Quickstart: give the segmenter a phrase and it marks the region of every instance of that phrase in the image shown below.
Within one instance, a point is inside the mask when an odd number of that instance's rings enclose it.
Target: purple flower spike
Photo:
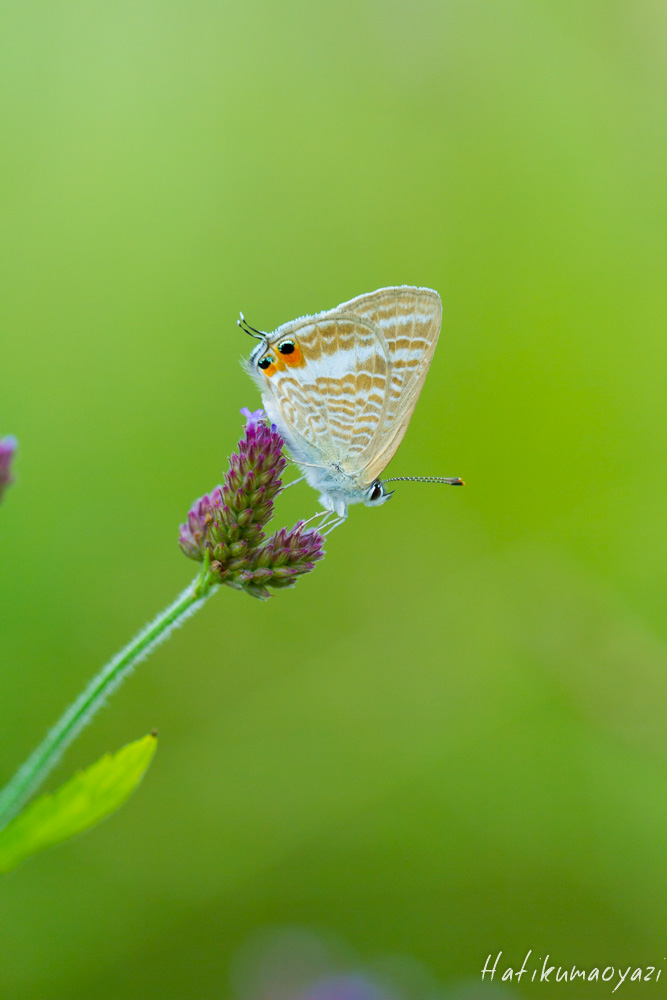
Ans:
[[[5,489],[13,480],[11,465],[17,449],[17,439],[10,435],[0,439],[0,500],[1,500]]]
[[[252,412],[245,407],[241,412],[247,421],[237,452],[232,455],[223,484],[195,502],[180,530],[179,545],[186,556],[201,562],[208,553],[210,569],[221,582],[261,599],[270,597],[269,587],[278,589],[293,586],[297,577],[311,571],[317,561],[323,557],[323,536],[313,529],[304,530],[304,521],[298,522],[291,530],[281,529],[267,540],[263,529],[273,515],[274,501],[282,489],[281,475],[286,464],[282,451],[284,442],[274,426],[269,424],[263,410]]]
[[[184,553],[191,558],[198,560],[203,559],[203,553],[208,541],[209,528],[213,522],[213,510],[222,507],[222,489],[219,485],[210,496],[206,495],[196,501],[188,514],[187,523],[180,526],[179,544]]]

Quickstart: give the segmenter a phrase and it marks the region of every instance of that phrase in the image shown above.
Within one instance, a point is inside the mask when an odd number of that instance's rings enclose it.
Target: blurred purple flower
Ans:
[[[329,977],[320,981],[307,991],[301,1000],[392,1000],[389,996],[364,976],[358,975]]]
[[[6,436],[0,440],[0,500],[1,500],[6,487],[13,482],[13,478],[11,470],[11,465],[17,449],[17,440],[12,436]]]
[[[274,501],[282,488],[281,474],[286,464],[282,451],[284,442],[274,425],[270,425],[262,409],[252,412],[246,407],[241,412],[248,420],[237,453],[233,454],[223,484],[195,502],[180,530],[179,545],[186,556],[202,562],[208,552],[211,570],[221,582],[261,599],[270,597],[269,589],[293,586],[298,576],[310,572],[323,556],[323,536],[300,521],[291,530],[281,529],[267,540],[263,529],[273,515]]]

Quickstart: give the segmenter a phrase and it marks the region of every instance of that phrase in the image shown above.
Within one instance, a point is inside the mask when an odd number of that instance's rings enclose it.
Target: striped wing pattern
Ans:
[[[359,297],[356,301],[356,312],[361,318],[372,323],[387,345],[390,365],[382,416],[373,438],[360,457],[364,464],[363,477],[366,483],[372,483],[391,461],[403,438],[414,410],[434,354],[441,326],[442,307],[439,295],[430,289],[407,287],[385,289]]]
[[[292,432],[310,446],[311,454],[317,452],[321,464],[348,464],[369,446],[381,418],[388,371],[387,351],[372,327],[353,316],[340,315],[318,320],[308,320],[301,326],[287,332],[298,339],[306,364],[296,371],[277,374],[271,381],[274,398]]]
[[[437,343],[441,320],[441,301],[436,292],[426,289],[404,286],[387,288],[358,297],[330,311],[284,324],[271,336],[271,347],[290,335],[298,340],[305,361],[301,368],[277,372],[267,386],[296,445],[313,463],[327,468],[336,465],[362,488],[372,483],[391,460],[404,435],[413,412]]]

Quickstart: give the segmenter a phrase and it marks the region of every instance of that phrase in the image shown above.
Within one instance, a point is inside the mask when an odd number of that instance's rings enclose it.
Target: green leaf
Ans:
[[[123,747],[115,753],[107,753],[86,770],[75,775],[53,792],[42,796],[29,805],[0,831],[0,874],[6,873],[31,855],[62,842],[90,828],[119,807],[129,796],[141,780],[151,761],[157,745],[157,733],[152,733]]]

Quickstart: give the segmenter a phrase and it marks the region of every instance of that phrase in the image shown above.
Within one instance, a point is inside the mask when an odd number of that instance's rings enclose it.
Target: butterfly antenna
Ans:
[[[405,481],[431,483],[437,483],[457,486],[461,486],[465,485],[464,481],[457,477],[417,477],[410,476],[406,477],[394,477],[380,481],[383,484],[396,481]]]
[[[257,330],[249,325],[245,319],[244,314],[240,311],[240,318],[237,322],[237,325],[246,333],[255,339],[266,340],[267,338],[267,334]]]

